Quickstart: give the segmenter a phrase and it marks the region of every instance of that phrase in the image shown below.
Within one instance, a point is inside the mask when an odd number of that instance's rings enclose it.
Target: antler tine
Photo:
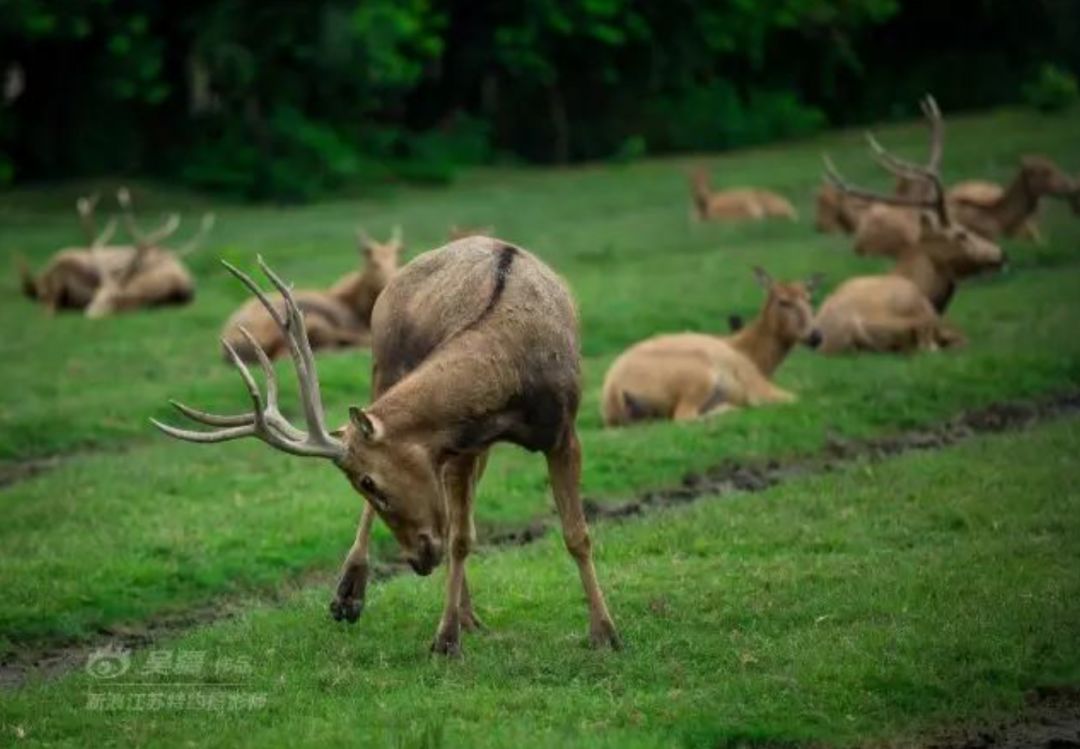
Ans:
[[[935,99],[931,94],[927,94],[921,102],[921,108],[931,128],[931,147],[927,167],[936,173],[940,173],[940,166],[943,153],[944,137],[944,122],[941,112]]]
[[[97,203],[99,199],[99,195],[95,193],[89,196],[80,196],[76,201],[75,205],[78,217],[84,233],[87,242],[92,246],[97,233],[95,225],[94,212]]]
[[[197,233],[173,253],[178,257],[184,257],[199,248],[206,237],[214,227],[216,220],[216,215],[213,212],[205,213],[200,223],[200,227]]]
[[[219,415],[198,410],[176,400],[170,400],[169,403],[183,415],[195,421],[211,426],[225,427],[230,426],[246,426],[254,423],[254,417],[251,413],[232,415]]]
[[[307,438],[306,434],[292,425],[281,413],[278,404],[278,383],[275,371],[271,361],[263,349],[249,331],[243,326],[238,326],[239,330],[254,350],[264,374],[267,385],[267,403],[265,413],[267,423],[282,432],[284,436],[296,440],[303,440]]]
[[[91,244],[91,249],[96,250],[106,245],[111,239],[117,228],[117,219],[115,217],[110,218],[102,232],[94,238]]]
[[[261,255],[256,259],[263,272],[284,298],[287,314],[287,325],[282,328],[295,363],[300,386],[301,399],[305,414],[305,420],[313,438],[322,441],[331,440],[324,423],[324,413],[314,357],[306,332],[302,314],[288,285],[283,282],[265,262]]]
[[[139,238],[139,244],[149,247],[153,247],[160,246],[163,241],[176,232],[180,225],[181,221],[179,214],[171,213],[157,229]]]

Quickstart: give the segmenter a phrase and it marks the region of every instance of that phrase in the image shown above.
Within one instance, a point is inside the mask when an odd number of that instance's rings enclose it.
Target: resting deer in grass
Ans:
[[[797,220],[797,214],[791,203],[782,196],[766,190],[751,188],[731,189],[713,192],[710,186],[707,172],[702,167],[693,171],[690,178],[691,184],[693,214],[696,220],[735,220],[746,219],[759,220],[771,217],[787,218],[793,221]]]
[[[87,243],[84,247],[69,247],[55,253],[43,270],[35,277],[21,257],[16,259],[22,290],[27,297],[43,303],[51,313],[61,309],[85,309],[90,303],[101,282],[102,266],[121,267],[130,261],[134,251],[132,247],[113,247],[107,245],[118,227],[115,219],[110,220],[103,231],[97,232],[94,211],[99,198],[95,196],[81,197],[76,201],[76,209]]]
[[[398,225],[388,242],[376,242],[361,228],[356,232],[364,268],[345,275],[328,289],[295,291],[294,296],[303,312],[308,340],[314,349],[365,345],[370,342],[371,316],[376,300],[397,270],[400,256],[404,247],[401,229]],[[249,338],[272,359],[288,352],[288,342],[273,318],[258,299],[251,299],[232,314],[221,332],[225,360],[230,361],[229,347],[236,351],[244,362],[257,362],[257,351],[250,345]],[[273,300],[279,314],[283,314],[284,300],[279,296]]]
[[[1068,200],[1080,189],[1080,182],[1069,176],[1048,158],[1041,156],[1026,156],[1021,159],[1020,168],[1011,182],[1003,188],[993,183],[978,181],[961,182],[949,191],[948,196],[956,220],[988,239],[995,240],[1003,236],[1008,237],[1021,235],[1040,241],[1036,217],[1040,200],[1044,197],[1056,197]]]
[[[98,318],[142,308],[186,304],[193,300],[195,293],[195,281],[182,259],[200,246],[213,226],[214,214],[206,214],[197,233],[184,245],[175,249],[167,249],[162,243],[176,231],[180,223],[179,215],[173,214],[154,232],[144,233],[136,222],[129,191],[125,188],[118,191],[117,198],[120,205],[126,230],[135,242],[126,263],[110,263],[99,248],[94,250],[100,271],[100,283],[85,311],[87,318]]]
[[[428,576],[447,553],[449,558],[445,607],[431,648],[435,653],[459,653],[459,630],[478,628],[466,579],[465,562],[474,542],[472,499],[492,444],[507,441],[544,454],[567,549],[576,562],[589,607],[591,645],[618,647],[618,639],[594,570],[589,535],[579,494],[581,455],[574,422],[580,399],[580,361],[576,310],[568,290],[556,274],[529,252],[495,239],[474,236],[416,257],[388,283],[373,311],[373,402],[366,408],[350,407],[347,425],[331,433],[325,425],[315,361],[298,301],[287,287],[260,259],[260,266],[285,300],[283,311],[246,274],[227,266],[253,293],[280,328],[297,371],[307,432],[295,427],[282,416],[277,404],[277,383],[269,359],[251,339],[268,384],[265,400],[239,354],[225,345],[252,398],[252,412],[220,417],[174,403],[183,414],[216,430],[188,431],[153,422],[169,435],[193,442],[212,443],[252,436],[290,454],[331,459],[366,500],[355,543],[346,558],[331,610],[334,619],[356,621],[364,604],[370,532],[376,514],[388,525],[415,572]]]
[[[797,341],[816,347],[821,337],[813,326],[812,291],[819,281],[816,277],[804,283],[783,283],[774,281],[763,269],[755,267],[753,273],[767,295],[763,308],[756,318],[727,337],[691,332],[657,336],[638,343],[619,356],[608,370],[603,386],[601,404],[603,422],[608,426],[620,426],[651,419],[693,420],[738,407],[796,400],[795,396],[773,384],[771,378]]]
[[[924,180],[932,187],[926,197],[877,194],[847,185],[826,156],[826,175],[840,189],[849,194],[894,205],[924,209],[920,234],[917,241],[900,252],[895,266],[889,274],[859,277],[846,281],[826,299],[819,309],[815,323],[822,337],[819,350],[827,354],[849,351],[907,352],[936,349],[963,343],[963,335],[943,320],[942,315],[953,297],[956,283],[963,278],[983,270],[1000,267],[1006,259],[1000,247],[958,224],[951,218],[938,170],[901,161],[881,149],[873,154],[886,169],[904,178]]]

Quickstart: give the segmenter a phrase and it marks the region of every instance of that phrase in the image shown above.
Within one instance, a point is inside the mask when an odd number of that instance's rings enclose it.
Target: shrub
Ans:
[[[1040,68],[1035,78],[1023,88],[1023,94],[1027,103],[1039,111],[1048,112],[1059,112],[1071,108],[1080,98],[1080,87],[1075,76],[1070,72],[1050,63],[1044,63]]]

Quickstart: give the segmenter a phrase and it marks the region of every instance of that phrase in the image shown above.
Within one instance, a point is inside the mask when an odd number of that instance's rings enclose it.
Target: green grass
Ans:
[[[725,746],[797,743],[847,744],[891,738],[1018,708],[1024,690],[1039,685],[1080,679],[1080,499],[1074,480],[1080,470],[1080,420],[1070,419],[1016,434],[981,438],[956,447],[799,479],[756,495],[738,495],[596,528],[598,568],[626,647],[617,653],[584,649],[585,609],[572,564],[555,535],[529,547],[478,556],[470,562],[470,580],[489,633],[467,636],[460,662],[430,657],[425,650],[441,608],[441,572],[434,580],[400,577],[372,590],[368,611],[354,628],[327,622],[322,591],[303,591],[281,608],[258,608],[165,645],[171,655],[203,653],[208,665],[225,658],[250,660],[254,672],[238,678],[208,674],[145,676],[147,654],[137,655],[121,680],[147,686],[122,688],[84,673],[0,697],[0,736],[22,735],[19,745],[434,746]],[[265,706],[254,711],[88,710],[89,694],[178,694],[192,681],[213,683],[193,691],[265,695]]]
[[[599,429],[598,392],[606,366],[626,344],[656,332],[686,329],[721,330],[728,312],[752,313],[761,299],[748,267],[760,262],[782,279],[825,271],[830,285],[883,266],[851,255],[846,238],[816,236],[809,227],[812,188],[818,183],[820,151],[827,148],[854,178],[886,181],[874,173],[857,133],[708,159],[718,183],[773,186],[796,200],[803,222],[731,226],[689,224],[684,172],[696,159],[652,160],[629,166],[547,171],[509,170],[479,172],[449,191],[407,189],[375,199],[284,209],[221,205],[215,239],[192,262],[200,281],[198,301],[190,307],[89,322],[72,314],[51,319],[16,294],[10,276],[1,295],[0,459],[16,460],[51,454],[71,454],[57,470],[0,491],[0,651],[17,643],[86,635],[97,628],[187,607],[232,592],[266,589],[289,575],[333,569],[351,541],[360,500],[329,466],[287,458],[258,443],[203,448],[172,443],[149,429],[147,417],[166,416],[169,396],[212,410],[231,411],[246,405],[242,383],[219,359],[215,332],[245,291],[216,264],[220,256],[249,267],[258,252],[299,286],[322,285],[355,265],[352,229],[359,222],[377,235],[402,222],[412,253],[440,244],[449,224],[494,224],[499,234],[542,255],[572,283],[582,311],[586,390],[580,425],[586,452],[585,493],[604,500],[675,481],[686,472],[727,458],[787,454],[818,449],[829,434],[864,436],[944,418],[963,408],[1072,387],[1080,378],[1080,314],[1075,293],[1080,277],[1080,223],[1058,204],[1043,210],[1048,245],[1008,244],[1014,268],[1005,276],[973,283],[961,292],[950,315],[972,339],[966,351],[908,359],[873,357],[834,360],[799,350],[779,373],[779,383],[802,396],[796,406],[745,412],[690,426],[661,425],[612,433]],[[949,121],[948,176],[1007,178],[1020,154],[1036,148],[1074,170],[1080,158],[1076,118],[1049,118],[1006,112]],[[37,265],[58,246],[78,241],[70,200],[87,185],[62,185],[7,194],[0,201],[0,252],[24,252]],[[518,523],[550,513],[542,458],[507,448],[498,450],[481,487],[477,513],[482,528]],[[344,420],[346,404],[367,400],[369,359],[365,351],[319,358],[330,421]],[[210,205],[203,197],[146,187],[140,197],[148,216],[177,205],[193,215]],[[881,139],[912,156],[925,150],[924,128],[911,125],[883,130]]]

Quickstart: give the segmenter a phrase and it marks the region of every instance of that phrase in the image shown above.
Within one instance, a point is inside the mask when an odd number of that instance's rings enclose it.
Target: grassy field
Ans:
[[[0,491],[0,653],[75,638],[234,595],[271,590],[306,573],[330,574],[351,542],[360,500],[331,468],[281,456],[258,443],[203,448],[170,442],[148,428],[148,416],[169,417],[167,397],[226,412],[246,405],[243,386],[219,357],[215,333],[245,292],[216,262],[219,257],[250,268],[257,252],[300,287],[322,285],[356,265],[352,228],[360,223],[377,236],[402,223],[410,255],[438,245],[450,224],[494,225],[499,235],[539,253],[570,281],[581,307],[587,390],[579,423],[586,452],[584,492],[600,503],[677,481],[686,473],[729,458],[780,457],[818,450],[831,436],[864,437],[937,421],[975,405],[1066,390],[1080,382],[1080,222],[1057,203],[1043,209],[1044,246],[1009,241],[1010,271],[962,288],[949,315],[971,338],[967,349],[942,355],[829,359],[799,350],[778,374],[779,383],[802,396],[794,406],[744,412],[689,426],[659,425],[616,432],[599,429],[598,392],[605,368],[628,343],[660,331],[723,330],[728,313],[752,314],[762,299],[748,268],[760,263],[781,279],[824,272],[828,288],[884,265],[853,256],[847,239],[814,234],[809,223],[822,150],[828,150],[853,178],[881,185],[856,133],[836,133],[808,142],[728,155],[552,171],[494,170],[471,174],[450,190],[403,189],[374,198],[286,209],[227,205],[145,184],[135,191],[148,216],[169,209],[218,211],[218,230],[192,263],[201,283],[191,307],[92,322],[70,314],[50,319],[1,281],[0,471],[55,455],[57,467]],[[768,496],[659,516],[642,525],[600,528],[600,573],[629,646],[626,656],[578,651],[584,615],[572,574],[555,543],[481,560],[481,605],[497,632],[469,643],[466,666],[428,664],[423,654],[442,587],[430,581],[399,580],[379,589],[357,631],[323,621],[331,590],[315,586],[289,605],[192,635],[191,642],[246,652],[274,669],[269,707],[243,721],[222,723],[216,737],[272,738],[301,712],[310,742],[356,733],[407,743],[507,743],[514,735],[655,744],[670,730],[691,740],[745,735],[845,741],[892,732],[941,715],[1009,704],[1025,683],[1074,676],[1077,627],[1066,618],[1077,578],[1031,538],[1076,550],[1075,427],[1069,424],[1029,436],[998,440],[832,479],[784,487]],[[1008,179],[1021,153],[1044,152],[1076,171],[1080,120],[1004,112],[949,120],[945,176]],[[201,718],[166,716],[119,722],[78,709],[86,678],[0,696],[6,727],[31,726],[35,736],[74,739],[80,726],[100,730],[96,741],[199,736]],[[37,266],[57,247],[79,241],[70,203],[88,185],[64,184],[0,195],[0,253],[23,253]],[[690,224],[684,172],[699,160],[711,166],[716,184],[770,186],[795,199],[801,222],[730,226]],[[541,458],[507,447],[497,451],[479,492],[477,515],[483,533],[551,516]],[[366,351],[320,357],[320,372],[330,421],[344,420],[346,405],[367,400],[370,362]],[[881,140],[914,157],[926,148],[922,126],[882,128]],[[996,592],[1022,590],[1039,602],[1004,601],[1000,617],[977,614]],[[400,734],[394,725],[413,705],[439,717]],[[485,738],[479,727],[508,708],[524,716]],[[991,521],[999,512],[1019,536],[1001,540]],[[964,526],[936,547],[935,522]],[[671,622],[649,606],[688,614]],[[968,585],[959,599],[949,592],[950,581]],[[1016,559],[992,542],[1017,543]],[[897,668],[874,681],[883,659]],[[837,619],[823,628],[808,611]],[[394,553],[380,528],[380,554]],[[31,720],[47,704],[53,718]],[[286,362],[278,369],[291,394]]]

